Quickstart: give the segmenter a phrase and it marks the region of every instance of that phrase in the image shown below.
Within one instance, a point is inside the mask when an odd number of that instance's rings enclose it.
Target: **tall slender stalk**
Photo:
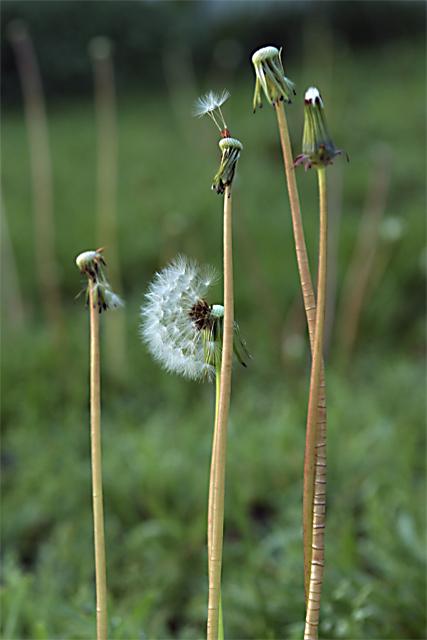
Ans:
[[[216,463],[216,452],[218,421],[219,405],[221,374],[221,360],[217,360],[216,365],[216,382],[215,405],[215,415],[211,462],[209,489],[208,508],[208,572],[210,569],[210,562],[212,550],[212,536],[213,514],[213,507],[214,487]],[[222,604],[221,594],[220,592],[219,611],[219,623],[218,636],[219,640],[223,640],[224,636]]]
[[[107,600],[106,567],[102,483],[101,446],[101,413],[100,390],[100,361],[99,338],[99,314],[95,299],[95,282],[90,279],[89,284],[90,330],[90,375],[91,439],[92,483],[94,532],[96,591],[97,631],[97,640],[103,640],[107,639]]]
[[[312,554],[310,580],[307,604],[304,640],[317,640],[319,619],[320,601],[324,561],[325,492],[326,476],[326,452],[323,443],[319,442],[316,435],[316,453],[313,506]],[[315,433],[318,419],[318,400],[321,374],[325,311],[327,263],[327,207],[326,174],[325,167],[319,167],[318,172],[320,221],[317,300],[317,309],[311,375],[307,428],[307,433]]]
[[[291,210],[297,260],[308,327],[312,354],[314,354],[316,314],[316,304],[308,260],[298,192],[295,175],[292,169],[293,161],[292,151],[284,106],[282,101],[276,101],[275,105],[283,153],[285,170]],[[320,378],[317,401],[317,421],[311,430],[307,432],[306,437],[303,500],[304,571],[305,591],[307,605],[310,580],[312,549],[313,504],[316,462],[320,458],[315,455],[316,449],[326,450],[326,412],[324,364],[321,360]]]
[[[230,188],[226,186],[224,196],[223,250],[224,260],[224,321],[220,385],[217,428],[215,447],[215,460],[214,483],[212,505],[212,523],[209,566],[209,590],[208,613],[207,636],[208,640],[217,640],[219,636],[219,627],[221,591],[221,575],[223,540],[226,446],[231,386],[231,378],[234,330],[233,270],[232,261],[232,213]]]
[[[117,166],[118,162],[117,139],[117,123],[114,66],[112,52],[112,44],[109,39],[103,36],[97,36],[90,41],[89,48],[93,66],[97,132],[97,196],[96,241],[99,246],[108,246],[109,258],[109,270],[120,293],[122,289],[122,278],[120,267],[117,227]],[[104,356],[109,375],[118,378],[123,377],[126,364],[125,314],[114,314],[104,328]]]
[[[52,335],[58,344],[63,338],[63,316],[55,246],[53,195],[51,157],[50,151],[45,101],[41,77],[35,51],[25,23],[20,20],[13,20],[9,26],[9,35],[15,54],[22,87],[28,133],[32,189],[36,263],[38,284],[47,321]]]

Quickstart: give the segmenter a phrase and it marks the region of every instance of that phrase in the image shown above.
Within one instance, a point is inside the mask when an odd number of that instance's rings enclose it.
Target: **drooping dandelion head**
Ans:
[[[240,156],[240,152],[243,150],[243,146],[240,141],[234,138],[227,137],[220,140],[219,145],[222,153],[219,169],[213,180],[212,190],[215,189],[218,194],[222,194],[227,186],[231,186],[234,176],[237,163]]]
[[[82,293],[86,291],[86,307],[87,307],[89,296],[89,287],[93,287],[93,294],[94,306],[99,308],[99,313],[110,308],[115,308],[124,306],[123,302],[119,296],[113,292],[109,278],[103,267],[108,270],[105,260],[101,254],[104,248],[93,251],[86,251],[78,255],[76,259],[76,264],[82,275],[86,275],[88,279],[88,284],[78,295],[75,299]]]
[[[221,361],[224,306],[208,303],[210,287],[217,281],[217,272],[209,265],[201,266],[195,261],[180,254],[167,266],[156,274],[145,295],[146,300],[141,309],[141,317],[140,334],[153,358],[167,371],[181,375],[186,378],[196,380],[213,380]],[[239,333],[240,343],[245,350],[245,344]],[[239,355],[239,361],[243,363]]]
[[[295,94],[294,83],[289,80],[285,75],[281,59],[281,52],[275,46],[268,46],[260,49],[252,55],[252,60],[256,75],[256,82],[253,103],[253,109],[255,113],[257,104],[262,108],[261,94],[263,90],[270,104],[274,106],[277,100],[284,101],[291,104],[290,94]]]
[[[302,148],[303,153],[296,158],[293,167],[304,164],[306,170],[312,166],[319,167],[324,167],[332,163],[335,156],[344,153],[349,161],[346,151],[340,150],[336,150],[332,137],[329,131],[324,113],[324,107],[322,98],[318,89],[314,87],[310,87],[306,92],[305,96],[304,117],[304,124]]]

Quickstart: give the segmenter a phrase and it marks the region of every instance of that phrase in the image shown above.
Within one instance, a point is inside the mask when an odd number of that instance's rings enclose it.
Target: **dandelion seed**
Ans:
[[[207,265],[202,266],[182,255],[178,255],[169,265],[156,274],[145,295],[146,301],[141,308],[141,319],[140,334],[153,358],[167,371],[193,380],[214,379],[216,371],[221,361],[222,338],[224,309],[222,305],[210,304],[206,301],[210,288],[218,279],[215,269]],[[238,333],[239,342],[247,354],[247,349],[243,340]],[[243,363],[236,346],[235,351],[239,361]]]
[[[222,104],[229,98],[230,94],[225,88],[221,94],[210,91],[196,100],[193,107],[192,115],[196,117],[201,117],[206,114],[212,119],[217,127],[220,131],[223,137],[228,137],[229,135],[228,129],[223,115],[221,109]],[[225,130],[223,130],[217,120],[214,112],[217,111],[217,115],[220,119]]]
[[[225,101],[229,98],[230,94],[228,90],[224,89],[221,94],[210,91],[205,94],[206,95],[200,97],[195,101],[192,113],[192,115],[196,117],[200,117],[208,113],[220,108]]]

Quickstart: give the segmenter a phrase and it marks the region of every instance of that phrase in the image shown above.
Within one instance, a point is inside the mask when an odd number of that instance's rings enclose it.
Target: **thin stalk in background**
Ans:
[[[41,77],[33,45],[25,23],[20,20],[14,20],[8,26],[9,37],[14,51],[22,87],[29,142],[30,165],[32,180],[33,211],[37,278],[45,315],[52,335],[57,343],[63,339],[63,318],[59,279],[55,249],[52,176],[51,158],[49,144],[46,110]]]
[[[361,217],[357,239],[343,285],[342,300],[339,312],[339,324],[338,328],[340,363],[342,370],[345,371],[348,367],[357,337],[363,307],[366,302],[366,296],[369,280],[372,275],[373,266],[377,251],[381,223],[385,213],[391,178],[391,152],[386,146],[377,150],[374,160],[370,178],[370,183],[364,210]]]
[[[102,36],[92,38],[89,44],[89,51],[92,61],[94,80],[97,133],[97,205],[96,238],[97,244],[107,246],[109,253],[109,268],[119,294],[122,288],[117,232],[117,124],[114,68],[112,52],[113,45],[109,38]],[[126,367],[125,314],[115,314],[105,326],[104,344],[106,365],[110,376],[123,377]]]
[[[25,319],[25,311],[18,273],[17,264],[10,236],[3,198],[0,195],[1,223],[0,241],[1,245],[1,265],[0,274],[1,280],[2,304],[7,313],[7,323],[10,329],[14,331],[22,329]]]
[[[226,186],[224,196],[223,246],[224,280],[224,316],[220,387],[216,441],[215,446],[215,461],[214,484],[212,506],[212,529],[209,568],[209,592],[207,636],[208,640],[217,640],[219,636],[219,617],[221,589],[221,577],[224,521],[225,470],[226,464],[226,448],[231,386],[232,363],[234,334],[234,305],[233,282],[232,247],[232,208],[230,187]]]

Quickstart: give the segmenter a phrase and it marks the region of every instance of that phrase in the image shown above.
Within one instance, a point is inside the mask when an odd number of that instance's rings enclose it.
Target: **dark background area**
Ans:
[[[179,1],[174,2],[138,1],[87,2],[82,0],[44,2],[3,0],[1,10],[2,99],[7,103],[20,101],[20,88],[12,52],[6,34],[9,21],[21,18],[28,23],[37,54],[46,94],[50,97],[71,96],[90,96],[92,88],[92,75],[87,53],[87,42],[101,33],[115,43],[115,61],[118,90],[134,90],[143,76],[145,86],[151,90],[165,87],[161,53],[168,47],[183,43],[190,48],[196,73],[201,76],[213,57],[219,67],[234,66],[237,72],[247,72],[247,51],[252,53],[267,41],[279,44],[283,49],[283,58],[292,63],[299,57],[307,20],[319,26],[310,48],[313,55],[320,54],[327,45],[322,39],[322,26],[332,31],[337,42],[353,50],[370,48],[376,50],[394,40],[421,38],[425,36],[426,10],[425,3],[421,1],[302,1]]]

